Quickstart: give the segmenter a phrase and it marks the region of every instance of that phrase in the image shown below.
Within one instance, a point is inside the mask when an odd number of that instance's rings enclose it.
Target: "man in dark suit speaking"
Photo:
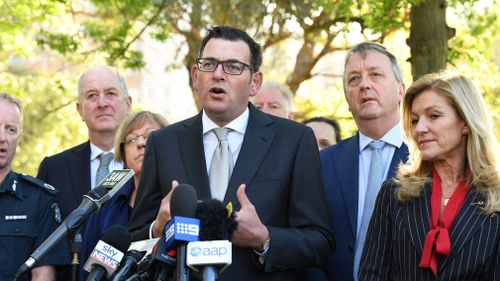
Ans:
[[[233,235],[233,261],[231,266],[219,275],[220,281],[233,280],[294,280],[292,269],[303,266],[319,265],[328,259],[334,246],[331,234],[318,153],[312,130],[294,122],[262,113],[249,103],[249,98],[257,93],[263,80],[263,75],[259,69],[262,59],[260,46],[243,31],[234,28],[221,26],[209,30],[201,45],[199,56],[191,70],[194,90],[199,94],[203,110],[196,116],[152,133],[148,140],[136,204],[129,224],[134,240],[160,236],[166,222],[170,219],[169,204],[171,189],[179,183],[188,183],[195,187],[199,199],[217,198],[234,206],[238,226]]]

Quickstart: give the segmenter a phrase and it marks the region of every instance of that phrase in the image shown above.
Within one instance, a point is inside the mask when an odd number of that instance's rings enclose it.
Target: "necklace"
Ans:
[[[451,197],[452,196],[448,197],[446,197],[442,192],[443,204],[445,207],[449,201]]]

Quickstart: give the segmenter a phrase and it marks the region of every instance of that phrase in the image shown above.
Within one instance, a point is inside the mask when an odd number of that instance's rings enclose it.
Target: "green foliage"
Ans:
[[[75,106],[76,92],[73,87],[75,80],[67,74],[62,73],[51,76],[26,74],[21,76],[3,72],[0,77],[3,82],[2,90],[7,92],[19,98],[23,103],[24,127],[17,153],[13,163],[13,169],[20,172],[36,175],[39,164],[44,156],[51,155],[70,147],[86,138],[86,131],[82,127],[82,123],[77,117]]]
[[[498,0],[493,0],[489,3],[478,1],[460,1],[453,4],[453,13],[450,13],[450,25],[456,28],[457,32],[456,36],[449,41],[450,49],[448,55],[449,67],[466,75],[476,82],[483,94],[483,96],[490,110],[489,114],[493,117],[494,129],[498,138],[500,139],[500,98],[500,82],[494,77],[500,77],[500,61],[498,58],[498,45],[500,42],[500,35],[498,27],[500,26],[500,5]]]
[[[369,28],[373,34],[381,33],[379,34],[385,34],[389,31],[401,28],[403,25],[403,21],[406,20],[405,14],[407,13],[408,7],[406,2],[398,0],[374,1],[367,0],[369,1],[360,1],[361,10],[360,8],[361,16],[363,17],[365,26]]]
[[[119,68],[140,69],[144,67],[144,57],[140,47],[145,36],[164,43],[173,34],[183,36],[185,44],[172,53],[172,57],[182,56],[186,65],[192,64],[205,29],[217,25],[230,25],[247,30],[265,49],[263,70],[267,80],[286,81],[293,74],[300,73],[299,84],[309,93],[297,99],[298,120],[315,116],[325,116],[339,119],[343,130],[342,137],[349,137],[356,129],[345,103],[338,75],[341,63],[319,68],[318,64],[330,54],[347,49],[360,40],[369,40],[387,43],[395,33],[409,30],[408,15],[411,5],[418,5],[422,0],[359,0],[263,0],[259,1],[239,0],[210,1],[206,0],[77,0],[73,1],[37,0],[2,0],[0,4],[0,67],[1,91],[9,92],[20,98],[25,106],[24,133],[14,164],[15,170],[35,174],[42,157],[59,152],[86,139],[86,130],[75,109],[76,80],[84,64],[105,62]],[[448,56],[450,66],[473,78],[481,87],[494,119],[496,133],[500,138],[500,84],[495,77],[500,77],[499,66],[499,0],[448,0],[449,25],[457,30],[456,36],[449,41],[450,50]],[[395,50],[406,48],[404,39],[397,43],[390,42]],[[399,61],[403,62],[408,58],[400,54]],[[323,75],[335,77],[328,79],[320,79]]]

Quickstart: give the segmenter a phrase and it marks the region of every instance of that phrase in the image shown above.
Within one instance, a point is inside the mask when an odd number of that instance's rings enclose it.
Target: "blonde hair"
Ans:
[[[169,125],[165,118],[162,115],[148,111],[140,111],[129,116],[123,121],[117,131],[115,142],[115,150],[114,157],[116,161],[124,161],[125,155],[124,145],[125,137],[132,131],[137,128],[138,128],[148,121],[158,124],[160,128],[165,127]]]
[[[482,194],[485,200],[483,211],[488,214],[500,211],[500,173],[497,156],[498,150],[498,143],[494,134],[493,127],[484,101],[479,91],[468,78],[460,74],[446,71],[428,74],[421,77],[410,86],[403,100],[402,117],[405,139],[409,147],[410,155],[406,164],[400,164],[396,180],[401,186],[397,192],[398,199],[406,203],[413,198],[420,196],[424,184],[430,180],[429,176],[433,169],[433,162],[422,160],[418,147],[412,137],[413,125],[411,115],[412,105],[415,98],[428,89],[448,98],[456,111],[469,128],[466,147],[466,162],[469,174],[468,184]]]

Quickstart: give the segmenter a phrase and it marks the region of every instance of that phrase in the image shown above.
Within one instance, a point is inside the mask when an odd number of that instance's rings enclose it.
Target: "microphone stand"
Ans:
[[[74,281],[78,281],[79,273],[79,261],[82,244],[82,240],[81,229],[79,229],[73,233],[75,234],[70,236],[70,241],[71,255],[72,258],[71,263],[71,280]]]
[[[212,266],[205,266],[202,273],[203,275],[203,281],[216,281],[217,279],[217,270]]]
[[[189,273],[186,266],[186,247],[185,245],[181,245],[177,247],[177,253],[176,274],[176,281],[188,281],[189,279]]]

